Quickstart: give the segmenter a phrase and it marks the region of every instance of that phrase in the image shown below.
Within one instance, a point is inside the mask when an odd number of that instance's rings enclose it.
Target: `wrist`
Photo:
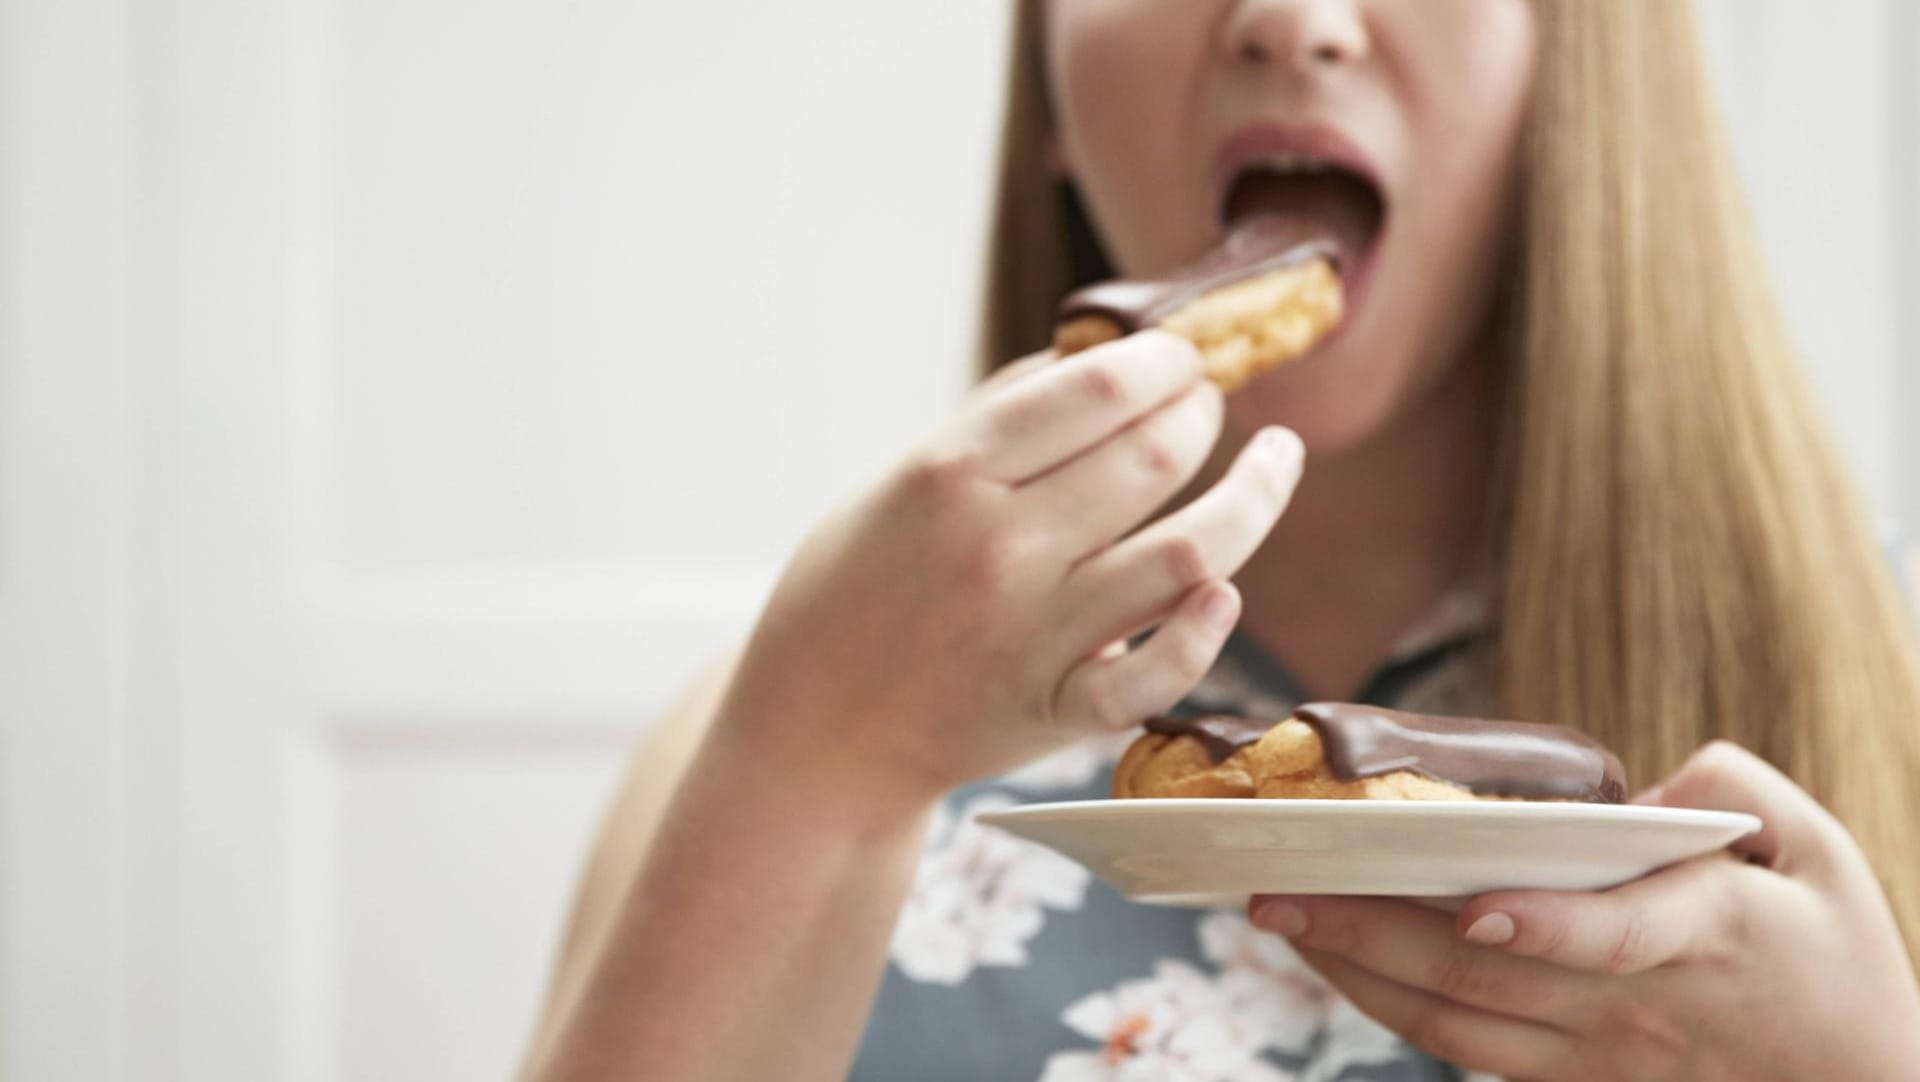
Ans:
[[[912,883],[934,797],[855,768],[828,732],[795,746],[786,723],[765,725],[731,689],[712,717],[706,737],[683,775],[668,812],[622,898],[558,1058],[562,1064],[589,1063],[602,1072],[623,1064],[651,1077],[825,1077],[846,1070],[901,902]]]
[[[719,708],[699,758],[707,769],[730,778],[728,785],[770,803],[769,814],[791,815],[844,831],[849,838],[889,833],[893,828],[917,822],[943,799],[951,786],[943,778],[910,763],[893,748],[877,746],[865,735],[875,730],[838,708],[814,706],[821,700],[795,694],[779,701],[737,681]]]

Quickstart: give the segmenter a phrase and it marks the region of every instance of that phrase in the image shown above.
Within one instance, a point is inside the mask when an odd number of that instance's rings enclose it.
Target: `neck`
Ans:
[[[1310,457],[1290,507],[1236,580],[1244,599],[1242,627],[1281,659],[1314,697],[1350,698],[1399,637],[1465,577],[1484,571],[1486,511],[1496,432],[1492,403],[1478,364],[1462,363],[1437,387],[1371,440],[1341,452]],[[1226,448],[1219,468],[1238,446]]]

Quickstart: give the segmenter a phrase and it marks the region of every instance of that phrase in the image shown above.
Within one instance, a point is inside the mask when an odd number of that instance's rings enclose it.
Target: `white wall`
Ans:
[[[468,0],[0,0],[0,941],[0,1079],[201,1080],[505,1078],[519,1047],[587,831],[633,734],[702,657],[743,631],[786,550],[820,512],[923,430],[965,383],[1006,4]],[[1920,511],[1911,425],[1920,233],[1911,206],[1920,140],[1920,17],[1899,0],[1705,0],[1735,133],[1793,320],[1878,508]]]
[[[1920,236],[1910,204],[1915,185],[1912,151],[1920,124],[1920,87],[1906,75],[1920,59],[1920,41],[1911,0],[1857,0],[1812,4],[1781,0],[1700,0],[1699,5],[1736,150],[1786,313],[1869,499],[1889,531],[1912,521],[1920,489],[1911,482],[1915,447],[1905,445],[1904,415],[1920,391],[1906,373],[1920,349],[1910,311],[1920,296]]]
[[[354,0],[0,0],[0,468],[0,618],[7,642],[0,817],[0,1079],[503,1079],[519,1053],[575,867],[633,733],[698,662],[741,633],[786,551],[820,510],[923,429],[964,384],[1004,16],[993,8],[864,2],[816,6]]]

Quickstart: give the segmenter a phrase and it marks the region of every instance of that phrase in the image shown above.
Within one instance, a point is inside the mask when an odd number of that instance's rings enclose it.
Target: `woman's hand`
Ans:
[[[1426,1051],[1462,1066],[1518,1079],[1643,1082],[1764,1079],[1881,1080],[1920,1078],[1920,990],[1891,913],[1866,861],[1843,827],[1787,777],[1737,746],[1717,742],[1699,751],[1667,784],[1637,802],[1751,812],[1766,826],[1736,846],[1746,861],[1722,855],[1683,863],[1614,889],[1595,893],[1515,891],[1479,895],[1453,917],[1405,902],[1374,898],[1255,898],[1253,921],[1292,939],[1302,956],[1363,1011]]]
[[[955,784],[1006,769],[1081,735],[1120,729],[1179,700],[1207,669],[1237,616],[1238,598],[1226,580],[1260,544],[1289,498],[1302,461],[1298,438],[1274,429],[1222,470],[1217,483],[1171,514],[1136,530],[1199,475],[1222,429],[1221,399],[1186,340],[1146,333],[1058,361],[1033,357],[987,383],[928,441],[808,537],[776,588],[646,851],[620,888],[620,901],[534,1069],[542,1080],[846,1078],[937,798]],[[1130,652],[1124,642],[1150,626],[1159,630]]]
[[[1302,445],[1286,429],[1263,429],[1213,486],[1176,512],[1131,533],[1196,476],[1221,433],[1222,402],[1189,342],[1149,331],[1057,361],[1033,357],[982,386],[944,426],[869,492],[816,529],[786,571],[743,659],[730,700],[717,721],[788,749],[817,746],[858,764],[865,777],[889,776],[920,798],[1007,769],[1081,736],[1123,729],[1178,702],[1208,669],[1238,616],[1239,598],[1228,579],[1258,547],[1286,505],[1301,469]],[[1156,625],[1156,634],[1130,652],[1125,641]]]

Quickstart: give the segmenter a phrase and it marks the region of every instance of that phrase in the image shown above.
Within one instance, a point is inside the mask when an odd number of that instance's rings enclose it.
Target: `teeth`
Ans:
[[[1283,173],[1322,172],[1334,168],[1333,162],[1309,154],[1278,153],[1265,156],[1253,163],[1274,172]]]

